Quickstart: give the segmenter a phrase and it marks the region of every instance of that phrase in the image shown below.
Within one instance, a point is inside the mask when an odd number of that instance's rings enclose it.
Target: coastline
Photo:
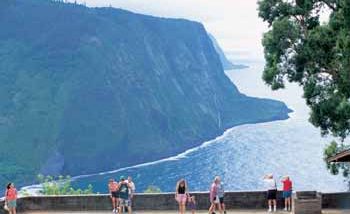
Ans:
[[[116,169],[106,170],[98,172],[85,174],[76,175],[72,175],[71,181],[77,181],[77,180],[96,176],[103,175],[113,174],[119,172],[130,169],[136,169],[141,167],[148,166],[170,161],[175,161],[184,158],[189,154],[198,150],[214,143],[221,139],[224,139],[229,132],[238,127],[246,125],[250,125],[266,123],[274,122],[279,121],[287,121],[291,119],[290,114],[295,112],[284,102],[280,100],[274,100],[280,102],[284,104],[286,108],[283,114],[267,119],[259,119],[252,122],[246,122],[238,123],[230,127],[224,129],[214,137],[209,139],[205,139],[197,141],[197,143],[193,143],[187,147],[178,152],[168,155],[162,157],[154,158],[144,162],[127,165]],[[34,184],[21,187],[20,186],[20,190],[24,190],[30,194],[37,195],[37,191],[41,189],[40,184]],[[259,97],[251,96],[250,97],[248,93],[246,96],[250,98],[257,99],[273,100],[275,99]],[[233,85],[235,85],[234,81],[229,77],[226,72],[233,71],[231,70],[225,70],[224,72],[227,77]],[[239,72],[244,72],[244,68],[243,70],[239,70]],[[237,72],[237,70],[232,70],[234,71]],[[242,93],[240,89],[238,90]]]
[[[112,174],[120,172],[131,169],[135,169],[147,166],[155,165],[161,163],[167,162],[174,161],[185,158],[192,153],[208,146],[216,143],[227,136],[230,132],[239,127],[247,125],[251,125],[267,123],[272,123],[278,121],[287,121],[291,119],[290,115],[294,111],[288,108],[289,109],[289,113],[283,117],[283,116],[274,119],[268,120],[263,120],[256,122],[244,123],[236,125],[225,130],[219,135],[217,137],[201,142],[190,148],[186,149],[179,153],[163,158],[156,160],[132,165],[110,170],[87,174],[72,176],[71,181],[73,182],[78,180],[96,176]],[[41,186],[42,185],[38,184],[31,185],[20,187],[21,192],[23,190],[31,195],[40,195],[39,192],[41,190]]]

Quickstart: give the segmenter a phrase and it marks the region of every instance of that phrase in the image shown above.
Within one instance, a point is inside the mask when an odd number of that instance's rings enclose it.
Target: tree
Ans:
[[[336,162],[328,163],[327,161],[327,167],[332,174],[337,175],[340,173],[342,173],[344,177],[349,178],[347,179],[349,191],[350,189],[350,164],[345,162]],[[335,154],[350,148],[349,146],[339,145],[334,141],[332,141],[329,146],[325,149],[324,154],[324,156],[325,160],[326,160],[331,157]]]
[[[263,74],[263,80],[274,90],[284,88],[286,82],[295,82],[301,85],[304,91],[304,97],[311,110],[311,114],[309,120],[312,124],[320,129],[322,135],[327,135],[331,134],[340,139],[341,144],[339,145],[333,142],[325,153],[330,156],[330,151],[336,152],[341,148],[344,140],[350,133],[350,0],[258,0],[259,11],[259,15],[263,20],[269,24],[269,31],[265,33],[262,41],[265,51],[265,57],[266,63]],[[329,20],[325,23],[321,23],[320,18],[325,11],[330,11]],[[335,145],[337,149],[333,149]]]

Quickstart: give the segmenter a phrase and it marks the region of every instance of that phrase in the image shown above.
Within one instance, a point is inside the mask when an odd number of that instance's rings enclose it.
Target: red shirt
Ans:
[[[6,200],[16,200],[17,198],[17,190],[15,188],[11,188],[7,190],[6,193]]]
[[[283,185],[283,191],[291,191],[292,189],[292,181],[290,180],[284,180],[282,181]]]
[[[109,184],[109,190],[110,192],[114,192],[118,190],[118,183],[114,182],[110,183]]]

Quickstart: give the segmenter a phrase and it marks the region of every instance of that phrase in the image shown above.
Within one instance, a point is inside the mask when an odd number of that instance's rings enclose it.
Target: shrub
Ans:
[[[162,192],[160,188],[154,185],[149,185],[145,191],[143,192],[146,193],[161,193]]]
[[[90,183],[86,189],[74,189],[71,185],[71,177],[69,176],[59,176],[55,178],[56,177],[50,176],[38,175],[37,177],[39,182],[42,186],[41,194],[46,195],[76,195],[93,194],[93,187]]]

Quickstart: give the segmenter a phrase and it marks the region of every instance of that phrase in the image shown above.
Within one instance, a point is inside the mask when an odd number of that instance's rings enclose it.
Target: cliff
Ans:
[[[151,17],[113,8],[88,8],[83,6],[43,0],[1,0],[0,6],[0,146],[1,182],[12,180],[30,184],[37,173],[74,175],[102,171],[166,157],[180,152],[221,134],[225,129],[239,124],[260,122],[287,118],[288,108],[281,102],[265,99],[252,98],[241,94],[225,75],[218,55],[203,25],[192,21]]]

